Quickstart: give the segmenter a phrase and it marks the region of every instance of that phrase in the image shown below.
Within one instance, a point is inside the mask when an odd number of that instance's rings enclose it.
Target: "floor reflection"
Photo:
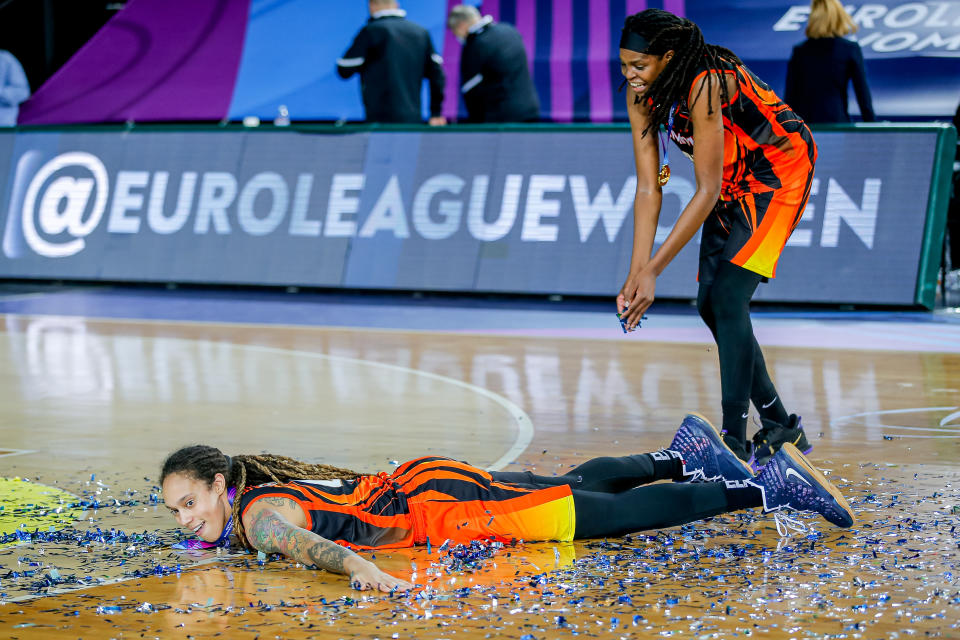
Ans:
[[[421,583],[420,597],[384,597],[352,591],[344,579],[277,561],[258,566],[253,556],[195,565],[210,558],[177,556],[163,540],[125,545],[30,544],[0,549],[0,600],[47,592],[37,601],[0,605],[0,637],[175,635],[247,637],[381,637],[449,634],[547,637],[565,633],[703,636],[747,628],[772,634],[801,627],[825,634],[890,633],[904,626],[950,636],[960,615],[952,575],[959,574],[954,507],[959,504],[960,354],[771,348],[765,357],[787,406],[802,413],[817,463],[850,496],[862,523],[852,532],[821,531],[824,537],[779,540],[768,517],[729,518],[635,540],[505,548],[474,570],[447,571],[424,549],[376,555],[385,568]],[[98,497],[102,504],[71,525],[76,531],[172,532],[174,524],[151,500],[158,465],[166,451],[201,438],[232,452],[271,451],[360,469],[391,470],[391,462],[438,452],[480,464],[557,474],[590,456],[651,450],[667,444],[684,412],[695,410],[717,420],[720,397],[716,353],[711,346],[275,327],[110,322],[54,317],[4,317],[0,340],[0,454],[0,477],[26,476],[76,495]],[[70,575],[122,582],[78,590],[80,582],[37,588],[38,576],[13,577],[19,557]],[[180,574],[130,579],[178,564]],[[520,437],[523,415],[530,420],[526,442]]]

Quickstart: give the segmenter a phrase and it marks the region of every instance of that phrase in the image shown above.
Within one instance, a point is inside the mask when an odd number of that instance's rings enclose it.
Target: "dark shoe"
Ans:
[[[749,442],[744,443],[725,432],[722,432],[722,439],[726,447],[740,460],[745,462],[750,466],[752,459],[752,444]]]
[[[718,463],[709,441],[704,435],[696,422],[691,420],[692,416],[687,416],[682,422],[667,450],[682,460],[683,476],[682,482],[692,482],[713,481],[722,479]]]
[[[791,414],[786,425],[765,419],[761,420],[762,428],[753,436],[754,454],[754,469],[758,470],[765,465],[778,450],[786,443],[792,444],[805,455],[810,453],[812,448],[805,435],[800,417],[795,414]]]
[[[746,481],[762,489],[764,510],[768,512],[789,509],[797,511],[809,511],[818,513],[834,525],[845,528],[852,526],[855,521],[854,512],[839,490],[826,479],[819,470],[815,469],[797,448],[788,442],[783,444],[776,454],[772,456],[767,464],[754,480]]]
[[[672,442],[669,449],[679,453],[683,461],[684,475],[688,480],[696,481],[727,480],[743,480],[754,477],[749,465],[737,457],[721,438],[715,427],[705,417],[695,414],[690,414],[685,417]]]

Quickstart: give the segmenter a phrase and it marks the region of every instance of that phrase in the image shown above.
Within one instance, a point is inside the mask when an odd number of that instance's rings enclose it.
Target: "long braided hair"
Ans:
[[[625,20],[624,31],[631,31],[643,37],[650,44],[644,54],[662,56],[671,49],[676,53],[657,78],[642,96],[637,96],[636,101],[650,100],[650,121],[642,136],[652,127],[656,130],[667,124],[672,106],[685,100],[698,69],[705,67],[708,71],[706,82],[708,105],[708,113],[713,113],[712,97],[712,83],[718,82],[723,103],[729,103],[729,94],[723,73],[724,63],[740,65],[742,61],[730,50],[720,46],[705,43],[701,29],[693,22],[661,9],[651,8],[629,16]],[[693,100],[699,99],[703,85]]]
[[[162,466],[160,478],[161,485],[166,477],[174,473],[181,473],[211,485],[218,473],[223,474],[227,487],[236,487],[232,510],[234,529],[242,545],[251,548],[244,531],[240,515],[241,495],[246,487],[271,482],[281,483],[301,479],[317,480],[336,479],[354,479],[364,474],[352,470],[324,464],[311,464],[288,457],[272,454],[227,456],[214,446],[194,445],[182,448],[168,456]]]

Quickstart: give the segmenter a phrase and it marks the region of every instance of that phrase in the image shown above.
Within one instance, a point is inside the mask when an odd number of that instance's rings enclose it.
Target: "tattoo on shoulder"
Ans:
[[[276,543],[278,533],[282,530],[284,522],[274,512],[267,510],[261,510],[253,513],[251,517],[252,521],[247,534],[254,547],[261,551],[268,552],[281,552]]]
[[[283,497],[267,496],[259,499],[268,504],[279,507],[283,507],[288,506],[292,504],[296,504],[293,500]]]

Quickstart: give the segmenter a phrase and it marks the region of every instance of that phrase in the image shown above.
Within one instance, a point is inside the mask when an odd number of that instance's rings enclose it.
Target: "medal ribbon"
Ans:
[[[676,101],[670,108],[666,133],[666,142],[664,142],[663,131],[658,131],[663,157],[663,161],[659,172],[658,179],[660,186],[664,186],[668,182],[670,175],[669,160],[668,153],[670,138],[673,127],[675,112],[678,104]]]

